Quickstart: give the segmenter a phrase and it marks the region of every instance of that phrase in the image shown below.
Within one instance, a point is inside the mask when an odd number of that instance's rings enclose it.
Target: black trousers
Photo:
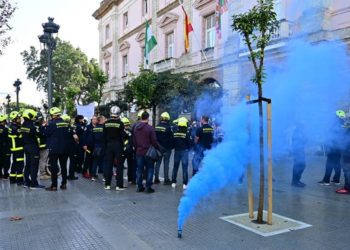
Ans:
[[[341,159],[341,155],[340,153],[337,153],[333,154],[329,154],[327,155],[326,166],[325,177],[324,175],[323,181],[328,183],[330,180],[333,169],[334,169],[335,175],[334,173],[333,180],[335,182],[340,182],[341,169],[341,165],[340,161]]]
[[[136,168],[134,164],[135,160],[134,159],[134,153],[132,152],[133,153],[124,154],[123,159],[123,166],[126,160],[127,164],[127,171],[128,181],[131,182],[136,182]]]
[[[92,173],[93,157],[93,151],[92,149],[88,149],[90,150],[90,153],[86,152],[85,157],[83,169],[82,173],[84,174],[88,172],[88,170],[90,175]]]
[[[52,153],[50,151],[49,156],[49,166],[51,174],[51,178],[52,182],[51,186],[53,187],[57,187],[57,180],[58,176],[57,176],[59,171],[58,162],[59,161],[60,166],[61,170],[62,180],[62,185],[65,185],[67,182],[67,156],[66,154],[62,154]]]
[[[116,165],[117,169],[117,176],[116,178],[118,187],[123,187],[123,172],[122,151],[122,146],[120,142],[109,142],[106,146],[104,171],[105,183],[106,186],[110,186],[111,184],[112,177],[113,173],[113,166]]]
[[[24,145],[24,150],[26,159],[24,173],[24,177],[26,185],[29,186],[34,187],[38,185],[37,177],[39,164],[39,156],[40,158],[39,147],[36,145],[26,145],[25,147]]]
[[[297,183],[300,182],[301,177],[303,172],[304,172],[306,164],[304,163],[306,162],[302,162],[296,161],[294,162],[293,171],[293,176],[292,181],[293,183]]]
[[[9,174],[8,172],[10,168],[11,160],[11,156],[10,152],[5,152],[7,151],[0,150],[0,178],[5,177],[3,178],[8,178]]]
[[[20,151],[13,151],[12,154],[12,162],[10,176],[10,181],[11,183],[15,183],[16,182],[20,184],[23,183],[24,177],[23,173],[24,163],[24,151],[22,150],[18,150]]]

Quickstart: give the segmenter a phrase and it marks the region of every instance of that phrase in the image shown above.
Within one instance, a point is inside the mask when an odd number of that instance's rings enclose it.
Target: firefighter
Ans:
[[[52,119],[51,119],[46,130],[47,140],[47,145],[49,152],[49,162],[52,182],[50,187],[46,188],[47,191],[57,191],[57,176],[59,171],[58,162],[59,161],[61,169],[62,178],[62,182],[60,188],[64,191],[67,187],[67,156],[66,151],[67,141],[69,134],[69,124],[61,118],[61,111],[58,107],[54,107],[49,110]]]
[[[84,131],[83,138],[83,149],[85,153],[85,157],[83,171],[82,171],[84,179],[85,178],[89,179],[93,176],[91,176],[93,160],[93,129],[96,127],[97,123],[97,117],[93,116],[89,125],[86,126]]]
[[[175,188],[176,186],[177,180],[177,175],[180,163],[180,161],[182,166],[183,180],[183,187],[184,191],[187,187],[188,179],[188,166],[189,150],[191,147],[191,138],[187,128],[188,127],[188,123],[187,119],[183,118],[179,118],[178,121],[178,129],[174,134],[174,146],[175,150],[174,159],[174,165],[172,175],[172,187]]]
[[[97,123],[96,127],[93,128],[92,135],[93,141],[92,139],[93,145],[93,161],[91,175],[91,180],[94,181],[98,178],[97,171],[97,166],[99,169],[99,173],[102,172],[103,174],[103,169],[101,172],[101,168],[102,170],[104,165],[103,159],[104,161],[105,142],[103,130],[104,125],[105,121],[105,116],[101,116],[97,118]]]
[[[213,129],[209,124],[209,117],[204,115],[201,118],[201,127],[197,129],[195,137],[195,142],[196,146],[192,163],[193,167],[193,175],[194,175],[198,172],[199,168],[199,166],[204,156],[204,152],[211,149],[211,146],[213,142],[213,134],[214,130]]]
[[[169,178],[169,164],[173,146],[173,132],[170,126],[170,116],[168,112],[165,112],[161,114],[160,119],[160,123],[155,127],[158,144],[159,143],[161,145],[162,151],[162,157],[156,162],[155,173],[155,177],[154,184],[160,184],[159,175],[160,166],[163,160],[164,176],[164,185],[170,185],[171,183],[170,179]]]
[[[24,153],[23,148],[22,135],[20,132],[21,121],[21,117],[20,113],[16,111],[11,111],[10,116],[11,123],[8,130],[9,131],[8,136],[10,140],[10,150],[12,154],[12,162],[10,176],[10,183],[12,184],[16,183],[20,186],[23,185],[24,181],[23,169],[24,167]]]
[[[123,168],[122,161],[123,139],[124,125],[121,121],[119,117],[120,113],[120,108],[116,106],[112,106],[110,112],[110,119],[108,119],[104,125],[104,135],[106,143],[105,167],[104,171],[105,183],[105,189],[110,191],[111,187],[111,181],[113,173],[113,165],[117,165],[117,183],[116,190],[119,191],[124,190],[123,181]]]
[[[1,178],[6,179],[8,179],[9,175],[8,171],[9,171],[10,166],[11,162],[10,158],[11,154],[9,149],[8,130],[7,125],[6,127],[7,121],[7,115],[0,114],[0,180]]]
[[[128,178],[128,182],[132,184],[136,184],[136,171],[134,163],[134,153],[132,139],[131,126],[130,128],[131,123],[127,117],[125,117],[121,119],[121,120],[125,126],[123,139],[124,143],[123,154],[123,159],[122,161],[124,166],[125,161],[126,159],[128,168],[127,172]]]
[[[31,109],[25,109],[22,116],[24,121],[20,129],[21,135],[22,133],[22,138],[25,156],[26,160],[25,164],[24,175],[25,182],[24,187],[32,189],[45,188],[45,186],[39,185],[37,180],[37,176],[39,164],[39,155],[40,157],[38,138],[40,133],[39,129],[36,128],[35,123],[37,112]]]
[[[71,118],[68,114],[63,114],[61,118],[68,124],[68,133],[66,141],[65,154],[68,159],[69,157],[69,170],[67,179],[71,181],[72,180],[77,180],[78,178],[75,174],[76,158],[75,145],[78,137],[75,135],[75,131],[73,126],[71,126]]]

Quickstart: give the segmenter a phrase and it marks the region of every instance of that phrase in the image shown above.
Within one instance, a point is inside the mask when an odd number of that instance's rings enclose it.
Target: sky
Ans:
[[[40,49],[40,43],[37,36],[43,34],[43,30],[41,24],[47,22],[47,17],[55,17],[54,22],[60,25],[60,29],[58,35],[61,39],[69,41],[76,47],[81,48],[83,52],[87,54],[89,58],[98,58],[99,46],[98,21],[92,17],[93,12],[99,7],[101,0],[12,0],[18,7],[10,23],[13,29],[10,33],[13,41],[4,51],[4,55],[0,56],[0,104],[2,104],[6,95],[10,94],[14,102],[15,100],[15,89],[12,84],[18,77],[22,82],[19,101],[38,106],[41,106],[41,100],[46,98],[44,93],[41,93],[36,90],[36,84],[26,78],[26,70],[22,60],[21,52],[29,49],[30,45]]]

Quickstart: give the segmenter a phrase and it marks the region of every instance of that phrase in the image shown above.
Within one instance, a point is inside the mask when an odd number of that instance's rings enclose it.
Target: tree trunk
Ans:
[[[264,198],[264,134],[263,113],[263,104],[261,100],[259,102],[259,133],[260,153],[260,184],[259,197],[258,212],[257,219],[257,223],[263,223],[263,218]],[[261,99],[262,95],[262,85],[258,83],[259,95],[259,99]]]

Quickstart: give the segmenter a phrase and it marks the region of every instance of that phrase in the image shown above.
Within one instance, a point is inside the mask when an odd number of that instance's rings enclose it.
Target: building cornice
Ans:
[[[143,29],[146,29],[146,22],[144,22],[138,26],[118,39],[118,43],[121,43],[132,36],[138,33]],[[152,19],[149,19],[148,22],[150,26],[152,23]]]
[[[103,51],[111,47],[112,47],[113,43],[112,41],[108,43],[101,48],[102,52]]]
[[[165,7],[164,8],[159,10],[158,12],[157,10],[157,17],[159,17],[169,12],[180,5],[179,1],[177,0],[173,1],[173,2],[169,4]]]
[[[92,16],[97,20],[99,20],[106,15],[106,13],[112,9],[114,5],[115,6],[118,5],[124,0],[104,0],[100,3],[100,7],[94,12]]]

